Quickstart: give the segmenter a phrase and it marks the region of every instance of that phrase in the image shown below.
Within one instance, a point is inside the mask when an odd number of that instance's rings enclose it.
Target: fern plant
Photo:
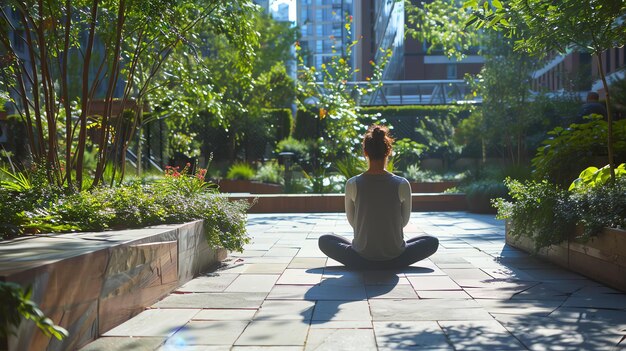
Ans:
[[[232,165],[229,169],[226,176],[227,179],[236,180],[249,180],[253,179],[255,175],[255,171],[248,163],[239,162]]]

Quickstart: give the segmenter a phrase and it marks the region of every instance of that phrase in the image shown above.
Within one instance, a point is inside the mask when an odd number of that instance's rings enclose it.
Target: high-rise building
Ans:
[[[349,21],[353,13],[353,0],[297,0],[297,23],[301,31],[300,46],[304,61],[307,66],[314,67],[319,71],[322,64],[329,62],[333,56],[342,54],[344,49],[354,38],[354,33],[347,31],[345,27],[347,21]],[[355,62],[351,56],[348,61],[352,63]]]

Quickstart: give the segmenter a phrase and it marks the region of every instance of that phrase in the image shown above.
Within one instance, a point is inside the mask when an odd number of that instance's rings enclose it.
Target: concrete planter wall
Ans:
[[[443,192],[448,189],[452,188],[458,185],[460,183],[456,181],[443,181],[439,182],[410,182],[412,193],[439,193]]]
[[[271,195],[267,194],[255,195],[235,195],[228,195],[229,200],[245,200],[254,205],[247,211],[250,213],[292,213],[315,212],[345,212],[344,194],[287,194]],[[413,194],[412,199],[412,211],[464,211],[467,207],[464,194],[446,194],[432,193],[430,194]]]
[[[283,193],[283,187],[280,185],[244,180],[233,180],[223,179],[217,182],[220,192],[225,193],[240,193],[263,194],[278,194]],[[411,182],[411,188],[413,193],[440,193],[450,188],[457,186],[459,182],[453,181],[443,181],[441,182]]]
[[[165,225],[142,229],[93,233],[76,233],[25,238],[0,243],[0,280],[16,282],[23,286],[33,286],[33,299],[48,317],[69,331],[70,336],[62,341],[46,337],[30,322],[22,323],[16,336],[8,339],[8,350],[75,350],[94,340],[102,334],[139,313],[200,273],[208,270],[226,257],[226,250],[209,248],[205,240],[202,220],[180,225]]]
[[[277,184],[271,184],[259,182],[244,180],[234,180],[222,179],[217,183],[219,187],[220,192],[227,193],[241,193],[264,194],[278,194],[283,192],[282,186]]]
[[[605,228],[598,236],[585,243],[572,240],[568,240],[548,248],[542,249],[536,254],[540,257],[566,268],[595,280],[599,281],[619,290],[626,291],[626,230],[610,228]],[[509,233],[509,225],[507,222],[506,237],[506,243],[528,252],[534,252],[534,243],[529,239],[525,237],[514,238]]]

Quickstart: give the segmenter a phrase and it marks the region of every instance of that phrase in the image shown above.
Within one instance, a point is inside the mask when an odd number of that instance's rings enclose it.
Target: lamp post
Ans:
[[[279,157],[282,161],[284,165],[285,169],[284,182],[285,180],[285,193],[290,193],[291,191],[292,176],[291,165],[294,154],[293,152],[280,152]]]

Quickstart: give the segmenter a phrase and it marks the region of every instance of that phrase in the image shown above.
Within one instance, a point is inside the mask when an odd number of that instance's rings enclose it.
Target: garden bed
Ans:
[[[610,228],[605,228],[598,236],[591,238],[588,242],[584,243],[574,240],[568,240],[556,245],[541,249],[536,254],[540,257],[585,276],[626,292],[626,230]],[[528,252],[534,252],[534,243],[527,237],[514,238],[509,232],[509,225],[507,222],[506,243]]]
[[[16,336],[9,339],[8,350],[72,350],[80,348],[114,327],[129,319],[200,273],[209,270],[226,257],[226,249],[210,249],[205,238],[202,220],[179,225],[162,225],[142,229],[87,233],[77,233],[21,238],[0,243],[0,280],[15,282],[25,287],[33,286],[32,300],[40,306],[43,312],[55,322],[69,331],[69,337],[61,341],[44,336],[30,321],[21,325]]]

